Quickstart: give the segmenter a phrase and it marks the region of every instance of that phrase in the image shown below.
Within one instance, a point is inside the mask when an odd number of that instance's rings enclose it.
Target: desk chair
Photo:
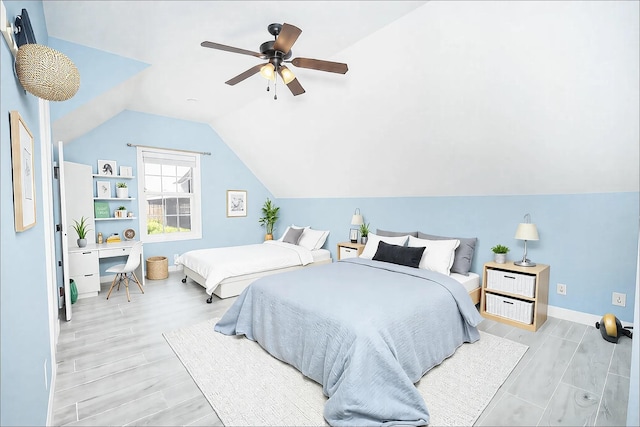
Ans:
[[[130,279],[133,279],[137,284],[143,294],[144,294],[143,288],[135,273],[135,271],[141,263],[142,242],[137,242],[131,249],[126,264],[120,264],[113,266],[105,271],[109,273],[116,273],[116,274],[109,290],[107,297],[108,300],[111,293],[116,284],[117,280],[118,290],[123,281],[125,285],[128,302],[130,302],[130,297],[128,284]]]

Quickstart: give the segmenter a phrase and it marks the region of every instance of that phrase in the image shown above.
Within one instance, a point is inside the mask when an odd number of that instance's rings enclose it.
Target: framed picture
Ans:
[[[116,161],[110,160],[98,160],[98,175],[113,176],[117,176]]]
[[[247,217],[247,191],[241,190],[227,190],[227,217]]]
[[[350,239],[351,243],[356,243],[358,240],[358,229],[350,229]]]
[[[106,202],[101,202],[98,201],[94,202],[94,214],[95,218],[109,218],[111,215],[109,207],[109,204]]]
[[[111,183],[108,181],[96,181],[97,193],[97,198],[110,198],[112,193],[111,192]]]
[[[120,176],[127,177],[132,177],[132,167],[128,166],[120,166]]]
[[[36,225],[36,210],[34,164],[34,139],[25,122],[17,111],[10,111],[10,118],[11,150],[12,159],[15,227],[16,232],[22,232]]]

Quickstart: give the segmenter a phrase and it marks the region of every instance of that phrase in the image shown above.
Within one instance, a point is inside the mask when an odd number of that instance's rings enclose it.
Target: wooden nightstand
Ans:
[[[511,262],[501,264],[493,262],[489,262],[484,264],[481,294],[480,311],[483,317],[531,331],[537,331],[547,319],[547,313],[549,278],[550,266],[538,263],[535,267],[520,267]]]
[[[365,246],[364,244],[347,242],[342,242],[337,244],[337,254],[338,260],[348,258],[358,257],[363,251]]]

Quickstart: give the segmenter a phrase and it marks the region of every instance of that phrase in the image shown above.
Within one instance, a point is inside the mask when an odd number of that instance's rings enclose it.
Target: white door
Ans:
[[[68,227],[66,202],[65,179],[65,165],[63,153],[63,144],[61,140],[58,144],[59,183],[60,189],[60,203],[62,235],[62,256],[63,270],[64,292],[65,306],[66,320],[70,321],[72,317],[72,313],[71,292],[69,279],[69,257],[68,252],[69,248],[68,235]]]

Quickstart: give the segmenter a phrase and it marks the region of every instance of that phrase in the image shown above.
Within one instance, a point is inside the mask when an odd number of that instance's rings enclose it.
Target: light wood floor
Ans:
[[[147,281],[144,295],[135,287],[131,287],[131,303],[127,302],[124,290],[114,291],[110,299],[105,299],[109,284],[102,284],[101,296],[78,300],[73,306],[73,320],[62,324],[56,356],[58,364],[54,398],[54,425],[106,426],[149,425],[222,426],[220,420],[164,339],[162,333],[222,315],[236,298],[221,300],[214,297],[213,304],[205,304],[206,295],[203,288],[192,282],[181,284],[182,274],[172,272],[167,280]],[[631,354],[631,341],[624,338],[616,345],[605,342],[595,328],[551,318],[538,332],[532,333],[488,320],[482,322],[481,329],[529,345],[529,350],[479,419],[477,425],[625,425]]]

